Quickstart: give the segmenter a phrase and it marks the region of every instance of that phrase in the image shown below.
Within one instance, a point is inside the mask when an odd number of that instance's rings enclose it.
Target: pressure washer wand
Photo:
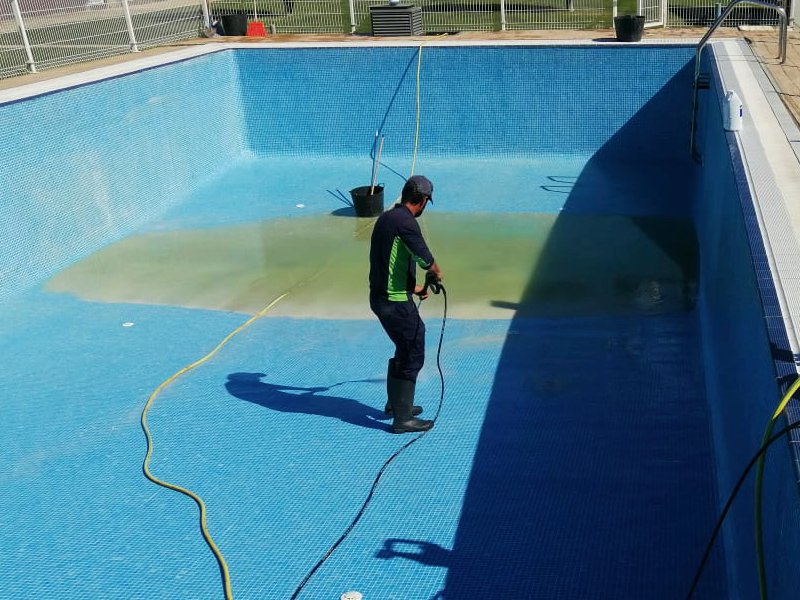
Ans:
[[[438,294],[442,291],[443,287],[436,273],[431,271],[427,271],[425,277],[425,283],[421,295],[427,294],[429,288],[434,294]]]

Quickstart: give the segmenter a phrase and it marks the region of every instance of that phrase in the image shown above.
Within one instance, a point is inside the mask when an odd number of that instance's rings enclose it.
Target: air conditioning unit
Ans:
[[[374,36],[424,36],[422,18],[422,8],[418,6],[396,4],[398,5],[388,5],[370,6],[370,14],[372,25],[372,32]]]

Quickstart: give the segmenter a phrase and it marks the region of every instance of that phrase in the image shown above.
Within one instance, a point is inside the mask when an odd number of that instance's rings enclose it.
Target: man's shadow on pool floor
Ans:
[[[337,419],[350,424],[371,429],[387,430],[387,424],[380,421],[385,421],[388,417],[384,412],[361,403],[354,399],[329,395],[317,395],[345,383],[354,383],[350,381],[340,382],[327,387],[299,387],[273,384],[260,380],[267,375],[263,373],[241,373],[230,373],[224,387],[233,396],[276,411],[288,413],[310,414]],[[357,380],[365,383],[382,382],[384,380]]]

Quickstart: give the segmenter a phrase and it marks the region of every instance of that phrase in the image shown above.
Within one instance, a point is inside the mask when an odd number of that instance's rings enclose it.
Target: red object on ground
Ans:
[[[266,29],[264,23],[256,21],[248,23],[246,34],[247,36],[256,37],[266,37],[267,35]]]

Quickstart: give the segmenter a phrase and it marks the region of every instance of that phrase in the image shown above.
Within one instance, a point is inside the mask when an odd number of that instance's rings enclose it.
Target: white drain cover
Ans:
[[[356,591],[349,591],[341,594],[340,600],[362,600],[363,596],[360,592]]]

